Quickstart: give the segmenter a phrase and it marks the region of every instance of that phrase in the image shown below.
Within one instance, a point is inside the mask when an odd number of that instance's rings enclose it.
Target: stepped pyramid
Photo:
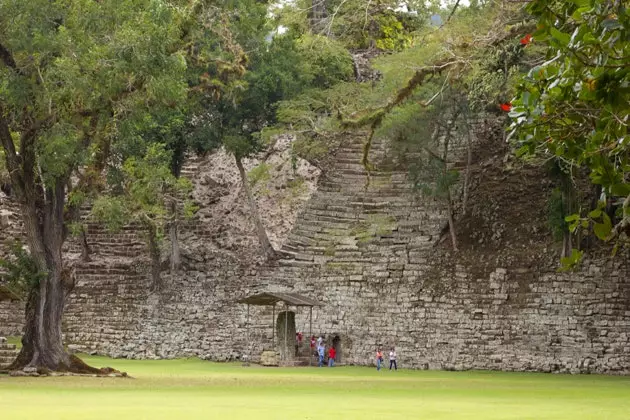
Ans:
[[[0,337],[0,369],[4,368],[11,364],[14,360],[18,353],[17,349],[15,344],[9,344],[5,337]]]

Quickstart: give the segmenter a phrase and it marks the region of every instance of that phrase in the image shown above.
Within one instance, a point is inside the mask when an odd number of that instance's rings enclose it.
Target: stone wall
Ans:
[[[405,171],[378,169],[388,147],[376,142],[370,155],[377,168],[368,177],[360,162],[363,138],[350,136],[337,153],[335,163],[319,180],[318,188],[298,218],[282,249],[282,258],[265,266],[237,253],[211,246],[216,229],[207,211],[205,223],[188,225],[182,235],[188,251],[184,254],[186,271],[175,275],[165,274],[165,289],[158,294],[148,293],[147,262],[135,230],[109,235],[90,225],[89,240],[96,245],[94,261],[79,268],[78,283],[70,301],[65,319],[66,339],[73,348],[121,357],[148,358],[198,355],[213,360],[239,359],[245,354],[255,357],[271,345],[271,308],[252,309],[247,329],[245,306],[234,303],[237,299],[261,290],[291,290],[318,299],[323,305],[313,311],[313,333],[340,338],[344,363],[373,364],[375,346],[396,346],[401,367],[449,369],[487,369],[619,373],[630,373],[630,272],[625,255],[611,261],[604,256],[586,261],[579,272],[557,273],[558,254],[544,227],[545,200],[550,186],[532,168],[516,168],[500,154],[478,154],[472,177],[480,187],[471,192],[471,208],[459,218],[460,251],[455,254],[441,238],[446,217],[443,203],[412,192]],[[297,310],[296,329],[309,333],[308,310]]]
[[[6,257],[8,249],[7,244],[17,239],[22,238],[22,224],[19,218],[19,213],[18,206],[14,203],[0,190],[0,258]],[[9,335],[17,335],[21,331],[23,322],[23,306],[19,301],[11,300],[3,300],[3,296],[8,298],[8,294],[0,293],[0,336]]]

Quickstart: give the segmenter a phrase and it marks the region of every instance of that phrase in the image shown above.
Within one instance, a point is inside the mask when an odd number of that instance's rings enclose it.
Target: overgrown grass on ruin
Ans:
[[[110,365],[129,372],[135,379],[69,377],[47,378],[11,378],[0,375],[0,396],[1,418],[14,420],[39,418],[54,419],[204,419],[215,418],[238,419],[431,419],[572,419],[627,419],[630,412],[630,377],[580,376],[489,372],[387,371],[356,367],[326,368],[281,368],[243,367],[238,364],[218,364],[198,360],[144,361],[114,360],[101,357],[85,357],[87,362],[96,366]]]

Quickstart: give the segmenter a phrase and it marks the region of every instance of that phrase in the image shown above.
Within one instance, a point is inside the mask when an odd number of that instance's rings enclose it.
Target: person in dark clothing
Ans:
[[[397,355],[394,347],[392,347],[390,353],[389,352],[389,357],[390,363],[389,370],[391,370],[393,366],[396,371],[397,369],[397,363],[396,361]]]

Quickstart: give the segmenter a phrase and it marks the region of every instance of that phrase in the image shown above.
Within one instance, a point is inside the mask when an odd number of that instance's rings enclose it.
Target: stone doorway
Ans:
[[[335,350],[336,354],[335,361],[337,363],[341,363],[342,361],[342,341],[339,335],[334,335],[332,342],[332,346]]]
[[[280,360],[293,360],[295,353],[296,335],[295,312],[291,311],[283,311],[278,314],[276,324],[277,348],[280,355]]]

